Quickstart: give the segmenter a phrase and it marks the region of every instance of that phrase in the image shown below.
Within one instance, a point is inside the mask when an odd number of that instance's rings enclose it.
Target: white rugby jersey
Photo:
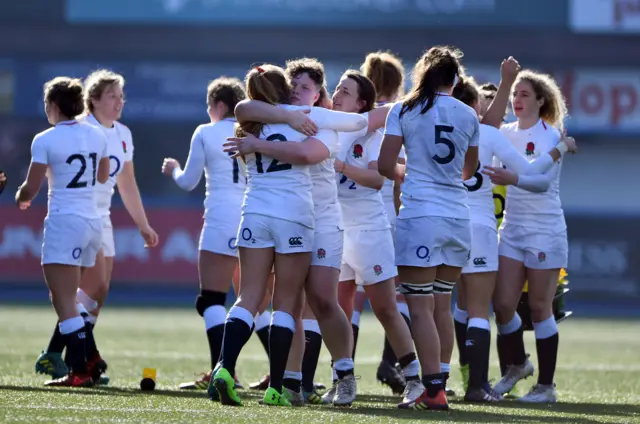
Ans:
[[[345,227],[370,230],[377,230],[390,228],[389,222],[380,190],[367,187],[358,184],[341,173],[335,173],[338,186],[338,195],[342,209],[343,218]],[[340,152],[339,159],[349,165],[362,169],[368,169],[368,164],[373,161],[377,162],[382,142],[382,133],[376,131],[366,134],[367,128],[359,132],[345,133],[340,133]]]
[[[468,203],[470,210],[471,221],[475,224],[485,225],[494,229],[496,228],[495,208],[490,177],[481,173],[482,166],[491,166],[496,158],[509,169],[520,175],[529,175],[538,180],[546,178],[543,174],[553,165],[553,158],[546,152],[533,162],[529,162],[518,152],[498,129],[488,125],[480,124],[479,161],[478,167],[474,176],[464,182],[468,190]]]
[[[109,216],[112,199],[118,175],[122,172],[125,162],[133,160],[133,152],[134,148],[132,140],[132,134],[128,127],[116,121],[112,128],[107,128],[100,124],[98,120],[91,114],[83,118],[83,121],[100,129],[106,135],[108,142],[108,155],[110,159],[110,167],[109,178],[105,184],[97,184],[95,193],[98,209],[101,216]]]
[[[294,222],[313,229],[314,225],[314,206],[312,194],[313,186],[309,165],[295,165],[283,163],[277,160],[258,153],[246,155],[246,162],[248,179],[242,209],[242,213],[253,213]],[[285,124],[272,124],[264,126],[260,138],[275,142],[303,142],[307,137]],[[320,130],[314,137],[326,145],[330,152],[337,149],[338,137],[336,131],[326,130]]]
[[[193,134],[188,158],[184,170],[177,168],[173,170],[173,179],[183,190],[192,191],[198,184],[204,171],[206,182],[206,193],[204,202],[205,214],[205,220],[225,221],[229,219],[235,220],[239,217],[247,180],[244,166],[238,158],[231,158],[232,154],[223,152],[223,144],[227,142],[227,137],[234,137],[234,131],[235,119],[229,118],[217,122],[198,126]]]
[[[454,98],[445,94],[441,94],[436,97],[434,105],[424,114],[420,114],[423,105],[418,105],[400,118],[402,102],[395,103],[387,118],[385,134],[403,137],[406,156],[406,174],[401,193],[402,205],[397,219],[407,219],[428,216],[435,216],[462,219],[469,219],[469,209],[467,205],[467,191],[461,178],[467,150],[471,146],[478,146],[479,138],[479,123],[477,115],[473,109]]]
[[[387,178],[385,178],[383,186],[381,190],[380,190],[387,213],[390,222],[395,222],[395,215],[396,217],[395,208],[394,198],[393,191],[393,186],[394,182]],[[400,150],[399,157],[401,159],[405,159],[404,147]],[[393,211],[393,217],[388,215]]]
[[[100,159],[108,155],[108,142],[104,133],[91,125],[73,120],[61,122],[55,126],[35,136],[31,146],[32,162],[47,165],[48,188],[48,215],[64,214],[75,215],[91,219],[95,219],[100,217],[95,200],[95,192],[99,184],[97,180],[97,172]]]
[[[313,184],[312,195],[314,204],[315,226],[315,232],[333,231],[337,228],[343,229],[343,220],[341,208],[338,199],[338,189],[336,185],[336,175],[334,167],[335,159],[339,153],[340,144],[337,142],[327,146],[331,156],[323,162],[311,166],[310,171]],[[313,107],[308,116],[317,124],[319,129],[327,129],[337,131],[359,131],[366,130],[368,123],[367,117],[359,114],[328,110],[323,108]],[[287,109],[309,109],[309,106],[294,106],[286,105]]]
[[[566,231],[566,224],[561,204],[559,191],[561,167],[561,160],[543,174],[549,182],[549,188],[543,193],[533,193],[511,185],[507,189],[507,198],[503,226],[507,223],[518,225],[533,229],[542,229],[557,232]],[[519,129],[517,122],[504,125],[500,130],[517,150],[529,161],[536,159],[556,146],[562,138],[559,131],[540,119],[534,126],[526,130]]]

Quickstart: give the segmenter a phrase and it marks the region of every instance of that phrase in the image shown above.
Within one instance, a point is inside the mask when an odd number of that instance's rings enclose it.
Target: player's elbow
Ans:
[[[379,158],[378,163],[378,171],[380,175],[391,180],[395,180],[395,165],[392,161],[388,161],[383,158]]]
[[[373,180],[372,183],[371,187],[376,190],[380,190],[383,188],[385,179],[381,174],[380,177]]]

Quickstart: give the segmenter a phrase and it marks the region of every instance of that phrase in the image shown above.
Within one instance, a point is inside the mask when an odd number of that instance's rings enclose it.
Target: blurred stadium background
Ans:
[[[564,163],[561,191],[569,229],[570,254],[568,306],[580,314],[640,316],[640,192],[635,174],[640,151],[640,1],[632,0],[131,0],[1,0],[0,5],[0,168],[9,175],[8,187],[0,200],[0,302],[47,302],[39,264],[42,219],[46,212],[46,196],[42,192],[34,209],[22,214],[12,204],[13,193],[28,169],[31,138],[47,126],[41,95],[42,83],[56,75],[84,76],[95,68],[108,67],[125,75],[127,101],[122,121],[131,128],[134,137],[136,173],[150,221],[159,233],[162,241],[156,250],[145,250],[134,226],[116,197],[113,215],[117,253],[111,304],[191,304],[197,288],[196,249],[201,222],[204,183],[190,194],[179,190],[170,179],[159,174],[163,157],[172,156],[185,161],[193,128],[206,121],[205,90],[208,81],[223,74],[242,78],[251,65],[263,62],[283,63],[287,59],[302,56],[317,57],[325,63],[330,91],[345,68],[358,68],[368,52],[388,49],[400,55],[409,71],[424,48],[437,44],[455,45],[465,52],[464,64],[477,80],[498,82],[500,61],[511,54],[525,67],[548,71],[559,80],[570,105],[569,134],[579,139],[581,152]]]

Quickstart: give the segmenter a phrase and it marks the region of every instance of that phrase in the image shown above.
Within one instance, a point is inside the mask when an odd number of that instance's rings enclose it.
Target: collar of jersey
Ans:
[[[62,125],[65,126],[73,125],[77,123],[78,122],[74,119],[72,120],[61,121],[56,124],[56,126]]]

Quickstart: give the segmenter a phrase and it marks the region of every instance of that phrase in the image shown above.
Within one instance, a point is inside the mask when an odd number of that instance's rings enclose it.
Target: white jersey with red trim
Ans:
[[[117,183],[117,179],[123,169],[126,162],[133,160],[133,151],[134,149],[131,132],[128,127],[116,121],[112,127],[108,128],[101,125],[94,115],[90,114],[83,119],[83,121],[98,128],[106,135],[108,142],[108,154],[110,161],[110,166],[109,179],[103,184],[97,184],[95,193],[98,209],[101,216],[109,216],[114,189]]]
[[[546,173],[551,179],[551,184],[546,192],[534,193],[512,186],[507,187],[507,199],[503,225],[507,223],[534,229],[541,229],[559,232],[566,230],[566,224],[559,194],[561,166],[561,161],[554,164]],[[501,132],[511,143],[527,160],[531,161],[536,159],[548,152],[558,144],[561,139],[561,133],[541,119],[532,127],[525,130],[519,128],[518,122],[507,124],[501,127]]]
[[[73,120],[61,122],[49,129],[36,135],[31,146],[32,162],[47,165],[48,188],[48,215],[75,215],[90,219],[95,219],[100,217],[95,200],[95,193],[99,184],[96,179],[100,159],[108,155],[108,142],[104,134],[92,125]]]

